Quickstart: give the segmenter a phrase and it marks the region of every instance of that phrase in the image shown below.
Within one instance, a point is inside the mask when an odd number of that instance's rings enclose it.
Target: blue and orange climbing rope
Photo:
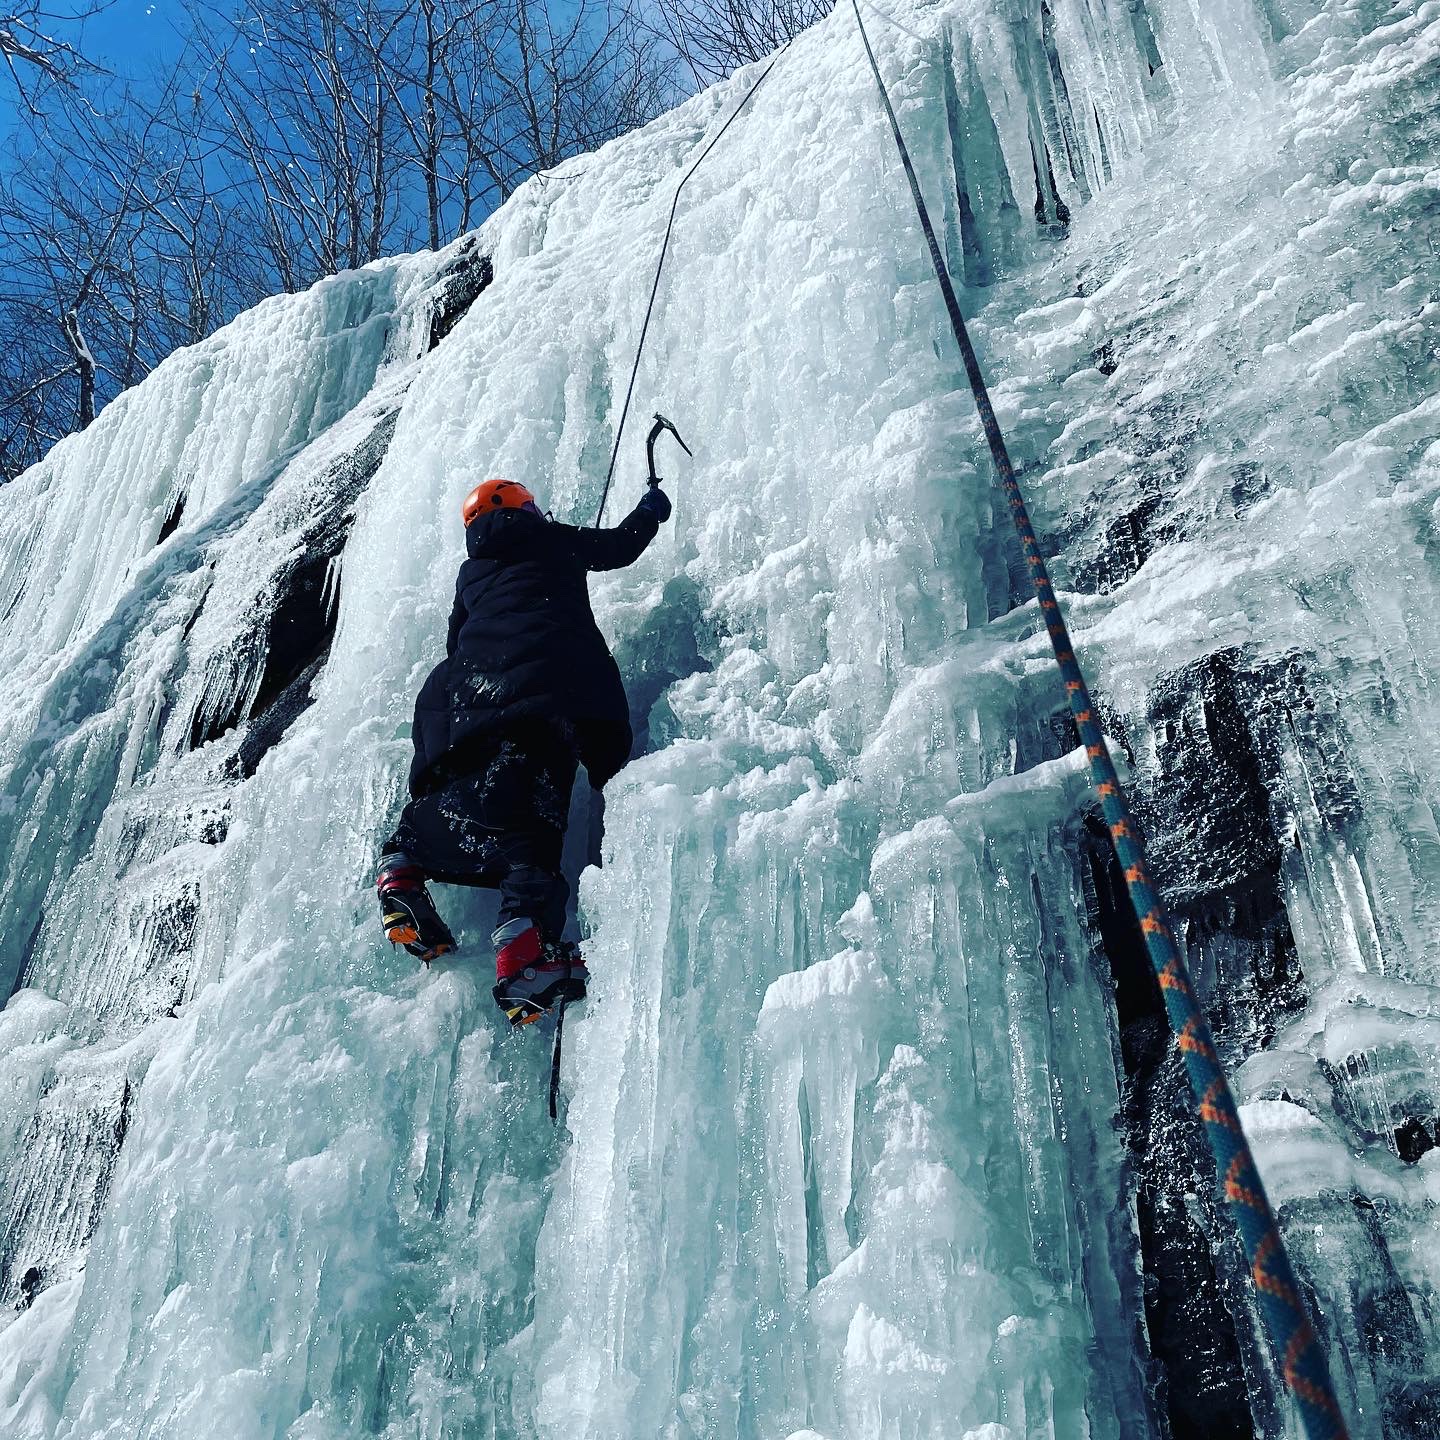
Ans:
[[[1238,1228],[1266,1325],[1278,1356],[1284,1383],[1297,1404],[1309,1440],[1346,1440],[1347,1432],[1328,1368],[1261,1181],[1209,1029],[1162,902],[1151,881],[1142,840],[1113,763],[1025,504],[895,112],[868,38],[857,0],[851,0],[863,45],[897,145],[999,481],[1005,493],[1089,765],[1092,778],[1141,928],[1205,1131],[1215,1157],[1218,1179]]]
[[[1042,554],[927,209],[912,161],[861,16],[858,0],[851,0],[859,32],[898,150],[998,477],[1008,502],[1117,857],[1120,862],[1195,1099],[1216,1162],[1218,1179],[1239,1231],[1263,1317],[1278,1356],[1284,1384],[1296,1403],[1309,1440],[1349,1440],[1328,1368],[1261,1181],[1209,1029],[1162,902],[1151,881],[1142,840],[1113,763]],[[684,185],[751,101],[780,58],[776,54],[681,179],[674,193],[595,522],[601,524]],[[558,1083],[562,1016],[557,1028],[550,1098],[553,1119]]]

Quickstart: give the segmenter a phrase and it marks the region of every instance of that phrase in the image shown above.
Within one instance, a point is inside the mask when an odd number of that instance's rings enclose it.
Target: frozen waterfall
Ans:
[[[1059,689],[855,28],[844,9],[801,37],[686,189],[638,393],[680,423],[697,459],[673,470],[676,517],[637,567],[594,580],[595,606],[627,677],[643,751],[608,789],[602,863],[579,883],[593,998],[569,1022],[562,1126],[546,1118],[544,1037],[508,1034],[490,998],[489,895],[437,891],[465,952],[425,974],[380,940],[371,886],[375,850],[400,804],[414,691],[442,647],[468,487],[487,473],[526,479],[562,519],[592,517],[675,180],[755,78],[743,72],[655,123],[532,182],[466,240],[273,299],[167,363],[0,493],[0,982],[11,997],[0,1018],[0,1434],[8,1440],[559,1440],[1113,1440],[1299,1436],[1266,1348]],[[1358,1440],[1440,1436],[1440,72],[1440,2],[1423,0],[893,0],[872,28],[1086,667],[1132,787]],[[620,506],[643,479],[641,425],[622,451]],[[576,796],[574,867],[598,822]]]

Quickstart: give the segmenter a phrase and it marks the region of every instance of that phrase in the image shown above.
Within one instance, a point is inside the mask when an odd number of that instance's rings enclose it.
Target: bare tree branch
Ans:
[[[0,54],[23,104],[31,114],[38,114],[40,92],[45,85],[74,90],[85,72],[100,73],[99,67],[83,56],[75,46],[50,32],[57,24],[76,25],[107,7],[111,0],[97,0],[89,6],[73,12],[50,12],[35,0],[18,4],[0,7]]]
[[[833,0],[657,0],[658,29],[683,61],[698,85],[725,77],[739,66],[763,59],[805,29],[821,20],[833,9]]]
[[[467,231],[525,181],[651,117],[674,99],[674,55],[628,6],[639,0],[565,0],[565,9],[546,10],[544,0],[248,0],[243,12],[228,9],[233,0],[185,0],[182,51],[145,82],[122,86],[83,64],[65,27],[46,28],[40,0],[9,0],[30,7],[0,22],[0,47],[16,83],[33,81],[16,155],[0,181],[0,477],[14,476],[59,436],[87,424],[110,397],[141,378],[176,346],[195,342],[262,297],[424,242],[435,249]],[[41,87],[74,101],[35,112]]]

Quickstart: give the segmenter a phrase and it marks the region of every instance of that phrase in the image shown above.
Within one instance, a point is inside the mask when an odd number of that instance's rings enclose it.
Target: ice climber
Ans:
[[[425,881],[500,888],[494,996],[514,1026],[537,1019],[559,1002],[584,998],[588,976],[577,945],[562,939],[569,888],[561,872],[562,847],[577,763],[584,763],[592,786],[601,787],[627,762],[633,739],[620,672],[593,618],[586,572],[626,567],[640,557],[672,510],[668,497],[654,485],[620,526],[605,530],[572,527],[546,518],[529,489],[514,481],[493,478],[468,495],[462,509],[468,555],[459,572],[444,658],[430,674],[418,695],[414,716],[410,800],[381,854],[377,883],[386,937],[426,962],[455,949],[455,940],[435,909]]]

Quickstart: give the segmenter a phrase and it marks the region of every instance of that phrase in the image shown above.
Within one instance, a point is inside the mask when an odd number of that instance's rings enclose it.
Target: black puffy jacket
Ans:
[[[498,733],[570,734],[593,785],[602,786],[626,763],[632,744],[628,705],[617,666],[595,622],[588,593],[587,572],[628,566],[642,554],[659,528],[650,511],[637,508],[619,526],[604,530],[567,526],[533,513],[509,508],[483,513],[466,528],[468,558],[461,566],[448,630],[446,658],[430,673],[417,699],[413,728],[415,755],[410,774],[410,792],[417,797],[487,762]]]

